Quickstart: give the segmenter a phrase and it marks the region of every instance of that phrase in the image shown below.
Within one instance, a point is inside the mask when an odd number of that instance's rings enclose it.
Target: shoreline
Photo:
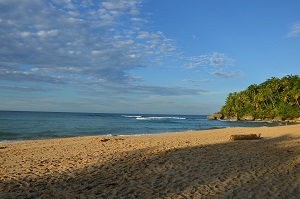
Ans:
[[[272,122],[285,123],[294,123],[299,124],[300,122],[300,117],[293,118],[287,119],[281,119],[284,117],[280,116],[273,117],[267,118],[255,118],[255,117],[251,115],[240,117],[235,117],[237,116],[231,117],[233,116],[227,116],[220,113],[214,113],[212,114],[207,116],[208,121],[209,120],[213,120],[230,121],[255,122],[269,122],[274,123]]]
[[[240,198],[249,197],[296,198],[300,193],[300,167],[300,124],[286,126],[268,127],[238,127],[209,130],[193,131],[135,136],[89,136],[5,143],[0,143],[0,198],[41,197],[78,197],[103,198],[180,198],[235,197]],[[235,134],[261,134],[262,140],[234,141],[229,141],[230,135]]]
[[[62,137],[54,137],[35,139],[22,139],[4,140],[0,140],[0,144],[5,143],[13,143],[26,142],[42,140],[62,139],[68,138],[87,137],[102,137],[109,136],[113,137],[122,136],[138,136],[157,135],[173,133],[177,133],[196,132],[201,132],[206,131],[223,129],[232,128],[256,128],[265,127],[263,126],[250,127],[228,126],[222,126],[220,127],[212,127],[208,129],[203,129],[199,128],[196,130],[187,130],[175,132],[162,132],[152,133],[132,134],[124,134],[116,135],[118,134],[94,135],[78,135]],[[299,125],[299,123],[293,123],[291,122],[284,125],[280,123],[282,123],[283,122],[261,121],[239,121],[237,122],[248,123],[263,123],[274,124],[278,124],[278,126],[297,125]],[[235,122],[237,121],[223,120],[219,120],[222,121],[231,122]],[[269,127],[277,127],[277,125],[273,125],[271,126],[266,126]]]

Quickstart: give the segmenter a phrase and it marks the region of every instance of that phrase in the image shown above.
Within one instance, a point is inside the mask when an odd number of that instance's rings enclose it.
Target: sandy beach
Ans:
[[[0,198],[4,199],[9,198],[274,198],[299,198],[300,192],[300,125],[289,125],[276,127],[240,128],[231,128],[212,130],[138,136],[83,137],[8,143],[0,143]],[[228,139],[234,134],[260,134],[263,139],[234,141]]]

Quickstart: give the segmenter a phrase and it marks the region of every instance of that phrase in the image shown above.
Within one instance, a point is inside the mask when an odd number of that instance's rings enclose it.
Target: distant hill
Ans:
[[[300,79],[298,75],[289,75],[280,79],[280,78],[273,77],[258,85],[254,84],[249,86],[246,90],[239,92],[230,93],[227,98],[225,104],[218,113],[208,116],[208,119],[242,120],[270,120],[283,121],[285,120],[300,121]]]

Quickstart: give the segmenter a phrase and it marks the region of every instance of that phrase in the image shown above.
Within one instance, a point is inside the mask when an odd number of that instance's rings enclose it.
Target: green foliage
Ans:
[[[240,118],[244,116],[253,116],[260,119],[269,118],[281,117],[284,119],[295,118],[300,117],[300,79],[298,75],[289,75],[280,79],[273,77],[258,85],[255,84],[251,85],[245,90],[238,93],[234,92],[229,94],[226,100],[225,105],[221,108],[220,113],[228,117],[236,117]]]

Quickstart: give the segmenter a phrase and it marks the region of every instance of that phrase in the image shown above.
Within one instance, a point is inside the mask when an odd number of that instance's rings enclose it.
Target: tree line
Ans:
[[[225,104],[219,112],[226,119],[239,119],[246,116],[250,117],[253,119],[271,119],[276,118],[279,120],[286,120],[300,117],[300,79],[298,75],[288,75],[280,79],[280,78],[273,77],[258,85],[254,84],[250,85],[246,90],[239,92],[230,93],[226,99]]]

